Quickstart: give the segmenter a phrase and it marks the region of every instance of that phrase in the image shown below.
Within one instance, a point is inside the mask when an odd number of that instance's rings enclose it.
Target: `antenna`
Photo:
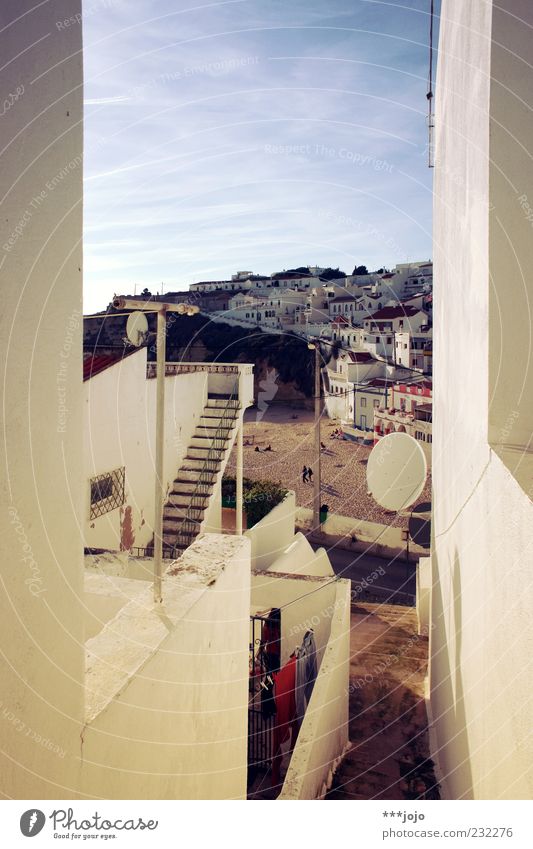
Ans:
[[[422,492],[427,476],[427,462],[423,450],[417,441],[407,433],[396,432],[381,438],[370,454],[367,465],[367,489],[376,502],[386,509],[393,511],[397,511],[407,508],[415,502]]]
[[[427,117],[428,135],[428,168],[434,168],[434,128],[435,126],[433,108],[433,37],[434,11],[434,0],[431,0],[430,7],[430,21],[429,44],[429,61],[428,84],[428,91],[426,96],[428,101],[428,113]]]

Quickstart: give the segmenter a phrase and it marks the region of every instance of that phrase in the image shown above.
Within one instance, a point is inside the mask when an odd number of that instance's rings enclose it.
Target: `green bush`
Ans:
[[[268,514],[272,509],[284,500],[289,491],[279,483],[268,481],[254,481],[243,477],[243,498],[248,528],[252,527]],[[233,506],[236,502],[236,478],[229,475],[222,478],[222,498],[224,504]]]

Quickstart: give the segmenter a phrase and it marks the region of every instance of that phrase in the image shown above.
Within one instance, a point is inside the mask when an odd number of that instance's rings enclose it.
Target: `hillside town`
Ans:
[[[339,425],[344,439],[370,445],[392,432],[406,432],[419,441],[430,464],[432,433],[431,409],[432,399],[432,300],[433,266],[430,260],[397,264],[392,270],[367,271],[366,266],[356,266],[352,275],[346,275],[338,269],[306,266],[265,276],[239,270],[229,278],[191,283],[188,292],[168,292],[154,295],[147,290],[140,296],[146,300],[193,303],[212,322],[317,341],[323,353],[322,389],[327,417]],[[281,402],[273,397],[269,403]]]

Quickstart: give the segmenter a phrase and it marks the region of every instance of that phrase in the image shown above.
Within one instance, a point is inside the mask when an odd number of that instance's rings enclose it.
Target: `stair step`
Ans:
[[[186,457],[182,462],[182,466],[179,472],[180,476],[181,476],[188,472],[196,472],[197,474],[203,469],[205,462],[205,457]],[[215,474],[219,472],[221,467],[221,461],[216,461],[214,467],[214,472]]]
[[[215,445],[212,437],[206,436],[198,436],[196,435],[192,437],[189,444],[189,448],[202,448],[208,451],[212,449],[225,452],[229,444],[229,440],[226,434],[221,434],[220,439],[218,436]]]
[[[169,519],[165,519],[163,523],[163,537],[166,534],[172,534],[176,536],[181,536],[182,532],[180,528],[182,517],[177,516],[175,520]],[[197,521],[197,529],[194,533],[195,537],[199,531],[201,523],[201,517],[199,517]]]
[[[198,534],[197,530],[191,534],[182,534],[176,535],[172,533],[163,533],[163,541],[164,545],[172,547],[175,546],[183,549],[190,546]]]
[[[217,409],[222,410],[226,409],[234,411],[236,415],[240,408],[240,403],[232,403],[228,408],[228,398],[217,397],[213,396],[208,396],[208,403],[204,409]]]
[[[173,484],[169,494],[171,496],[178,496],[186,498],[196,492],[197,495],[204,496],[207,501],[212,493],[212,491],[214,480],[209,482],[198,485],[197,479],[188,479],[186,480],[176,479]]]
[[[187,454],[183,461],[185,465],[191,459],[206,459],[212,447],[210,446],[201,447],[192,445],[187,448]],[[215,462],[220,462],[225,454],[225,449],[215,449],[210,458]]]
[[[195,502],[193,506],[191,503],[190,493],[188,499],[187,494],[182,494],[169,499],[164,508],[164,516],[173,514],[185,516],[189,510],[191,514],[203,513],[207,507],[209,502],[209,498],[202,499],[202,503],[198,503],[198,499],[195,495]]]
[[[222,434],[226,432],[228,434],[232,431],[234,426],[233,423],[228,423],[221,427],[217,425],[209,424],[204,424],[198,425],[195,432],[194,436],[204,435],[207,437],[214,437],[218,433]],[[208,418],[207,421],[213,421]]]
[[[204,420],[204,423],[215,424],[218,426],[223,420],[232,426],[233,426],[238,417],[237,414],[230,414],[222,415],[223,411],[218,408],[205,407],[201,416],[200,415],[200,420]]]
[[[174,482],[175,485],[188,484],[195,484],[198,482],[201,470],[194,468],[190,469],[183,467],[181,467],[178,473],[178,477]],[[213,485],[215,481],[217,472],[210,474],[205,473],[203,477],[204,482],[209,485]]]

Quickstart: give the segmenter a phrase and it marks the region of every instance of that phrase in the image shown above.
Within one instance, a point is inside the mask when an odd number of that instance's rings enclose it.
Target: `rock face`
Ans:
[[[277,373],[275,380],[275,393],[272,398],[268,400],[268,404],[290,406],[296,409],[307,409],[312,410],[314,403],[313,399],[306,396],[301,390],[297,388],[295,381],[284,382]],[[273,368],[266,359],[256,359],[254,371],[254,398],[259,400],[263,387],[273,382],[271,377]]]

